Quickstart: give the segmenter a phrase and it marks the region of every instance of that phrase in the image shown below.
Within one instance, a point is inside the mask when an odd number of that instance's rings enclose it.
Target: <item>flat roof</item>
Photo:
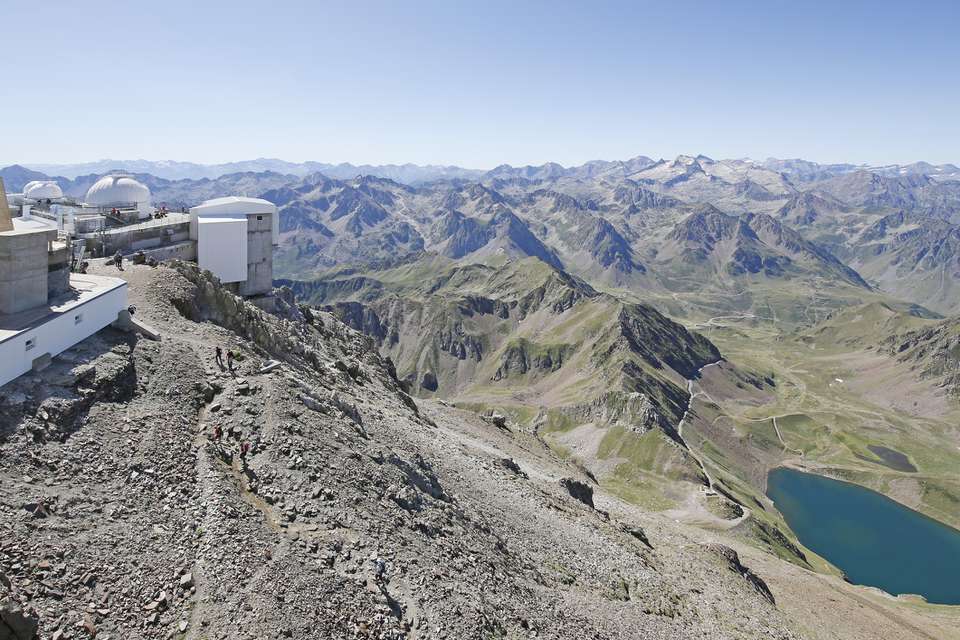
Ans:
[[[22,235],[43,232],[57,232],[56,224],[44,219],[37,219],[30,217],[13,217],[12,222],[14,227],[12,231],[8,231],[0,232],[0,235],[7,236]]]
[[[70,274],[71,290],[52,300],[46,305],[9,315],[0,315],[0,343],[34,329],[59,316],[70,312],[110,292],[127,286],[127,282],[119,278],[86,274]]]

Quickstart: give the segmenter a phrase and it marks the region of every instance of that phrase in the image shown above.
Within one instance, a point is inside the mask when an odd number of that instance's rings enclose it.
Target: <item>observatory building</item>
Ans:
[[[12,218],[0,180],[0,387],[29,371],[42,369],[52,358],[113,322],[130,323],[127,312],[127,283],[124,279],[86,274],[87,258],[101,257],[110,265],[116,255],[151,264],[171,259],[192,260],[218,278],[227,288],[264,309],[273,309],[273,249],[279,242],[278,207],[263,199],[236,196],[215,198],[181,212],[152,207],[150,189],[126,172],[114,172],[102,177],[90,187],[81,203],[64,195],[55,180],[32,181],[15,201],[20,215]]]
[[[119,314],[127,309],[127,283],[116,278],[70,273],[71,244],[50,221],[30,216],[11,218],[2,181],[0,179],[0,386],[31,370],[40,370],[55,356],[117,320]]]
[[[98,209],[101,213],[115,209],[119,210],[120,215],[130,220],[142,220],[150,218],[153,212],[151,205],[151,194],[148,188],[129,174],[118,172],[106,175],[101,178],[89,188],[84,199],[84,207]]]
[[[197,262],[201,268],[210,271],[239,295],[253,297],[269,294],[272,289],[272,256],[273,246],[279,243],[279,219],[277,206],[263,199],[244,197],[223,197],[210,200],[190,209],[190,239],[196,242]]]
[[[24,186],[22,197],[27,200],[32,200],[38,202],[49,200],[54,201],[60,201],[63,197],[63,193],[57,182],[52,181],[33,181]]]

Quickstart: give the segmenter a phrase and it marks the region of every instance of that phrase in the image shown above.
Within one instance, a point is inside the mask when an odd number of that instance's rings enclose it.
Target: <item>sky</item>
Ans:
[[[716,158],[803,158],[816,161],[885,164],[923,161],[960,163],[960,2],[707,2],[419,1],[361,2],[194,0],[99,2],[1,0],[2,81],[0,91],[0,165],[143,158],[214,163],[270,157],[293,161],[446,164],[482,169],[502,164],[581,163],[591,160],[701,153]]]

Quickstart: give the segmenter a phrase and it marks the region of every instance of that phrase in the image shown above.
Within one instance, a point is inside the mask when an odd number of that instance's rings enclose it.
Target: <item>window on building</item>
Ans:
[[[76,325],[82,323],[83,319],[83,314],[77,314],[74,319]]]
[[[263,216],[262,215],[258,215],[257,218],[258,221],[262,221],[263,220]]]
[[[36,338],[31,338],[26,341],[25,346],[25,351],[28,351],[33,349],[36,345]]]

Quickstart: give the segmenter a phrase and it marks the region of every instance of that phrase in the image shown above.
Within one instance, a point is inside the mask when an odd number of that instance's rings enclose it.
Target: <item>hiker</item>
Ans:
[[[114,256],[114,262],[119,271],[123,271],[123,256],[120,250],[118,250]]]
[[[213,440],[219,442],[222,436],[222,427],[218,424],[214,426],[213,433]]]
[[[218,345],[215,350],[216,356],[215,360],[221,370],[225,369],[224,368],[222,348]]]
[[[249,442],[245,441],[241,444],[240,455],[241,459],[245,460],[250,448]]]
[[[229,371],[232,373],[234,372],[234,356],[232,350],[227,350],[227,363]]]

